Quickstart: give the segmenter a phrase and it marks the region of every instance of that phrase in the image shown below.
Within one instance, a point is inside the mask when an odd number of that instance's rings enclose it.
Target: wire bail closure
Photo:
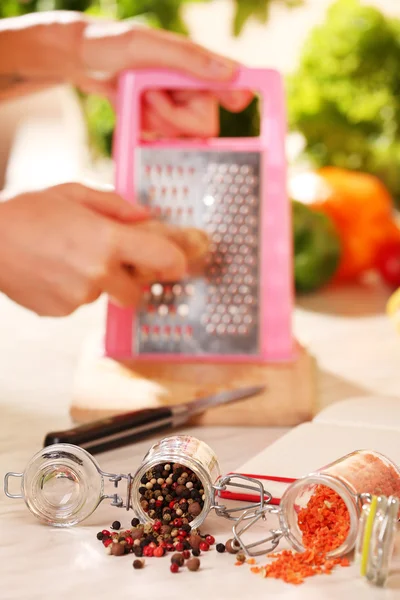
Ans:
[[[262,510],[266,504],[270,503],[272,499],[272,495],[265,490],[261,482],[256,479],[243,475],[236,474],[234,475],[227,475],[221,478],[217,484],[213,486],[214,492],[214,505],[212,505],[210,510],[215,510],[216,515],[234,521],[241,521],[243,518],[243,514],[250,511],[248,509]],[[227,491],[228,486],[235,487],[258,493],[260,500],[258,503],[228,509],[225,505],[218,503],[217,498],[223,492]],[[237,479],[248,482],[247,484],[235,482],[233,481]],[[238,512],[242,513],[238,518],[233,515]]]
[[[133,480],[131,474],[114,474],[103,472],[102,470],[98,469],[99,474],[105,479],[108,479],[109,482],[114,484],[114,488],[118,488],[119,483],[123,480],[127,481],[126,482],[126,498],[124,502],[123,498],[118,493],[110,494],[103,494],[100,499],[99,504],[103,501],[107,499],[111,499],[111,506],[120,508],[124,508],[128,511],[132,508],[131,497],[131,491]]]
[[[258,541],[247,544],[244,541],[242,536],[260,520],[266,521],[268,513],[278,515],[281,508],[270,505],[262,505],[246,510],[236,522],[233,527],[233,534],[237,543],[248,556],[255,557],[273,552],[276,548],[284,535],[283,531],[279,529],[270,529],[270,535]],[[261,550],[255,550],[253,549],[265,544],[269,545]]]

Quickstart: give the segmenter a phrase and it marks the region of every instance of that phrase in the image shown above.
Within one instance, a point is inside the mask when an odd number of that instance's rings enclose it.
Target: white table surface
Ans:
[[[301,587],[289,586],[278,581],[264,580],[250,573],[247,566],[234,568],[232,555],[216,555],[215,550],[202,558],[202,569],[197,573],[182,572],[176,575],[169,574],[169,559],[147,559],[145,570],[133,571],[131,557],[116,558],[106,555],[94,534],[117,518],[126,526],[131,518],[124,511],[103,504],[85,524],[66,530],[59,530],[39,525],[21,500],[9,500],[0,490],[0,600],[7,600],[100,600],[111,599],[166,600],[180,598],[194,600],[276,596],[286,598],[328,599],[395,600],[400,598],[400,574],[394,575],[387,590],[375,590],[356,578],[356,568],[340,569],[329,577],[311,578]],[[73,377],[83,340],[102,329],[104,317],[104,300],[82,309],[70,317],[60,320],[39,318],[0,295],[0,478],[8,471],[22,471],[30,457],[41,448],[46,432],[70,426],[68,411]],[[354,395],[391,395],[400,398],[400,338],[384,314],[388,290],[368,284],[323,293],[299,300],[294,317],[294,330],[299,339],[317,358],[319,365],[319,399],[321,406]],[[209,443],[216,450],[223,472],[234,470],[284,433],[284,429],[262,428],[207,427],[185,430]],[[97,456],[102,468],[108,471],[134,471],[153,439],[137,445]],[[19,175],[24,152],[14,159],[15,174],[10,188],[52,183],[43,169],[46,164],[45,151],[53,153],[56,139],[51,144],[47,141],[40,151],[41,161],[24,178]],[[204,527],[222,542],[230,536],[230,523],[210,515]],[[69,177],[61,167],[61,180]],[[67,147],[58,139],[59,149]]]
[[[250,573],[248,567],[233,567],[233,556],[210,553],[202,558],[202,570],[197,573],[182,572],[174,576],[168,572],[168,559],[147,559],[146,569],[133,571],[131,557],[117,558],[105,555],[102,545],[95,538],[96,532],[118,518],[127,526],[130,519],[124,510],[104,505],[84,524],[68,530],[58,530],[42,526],[32,517],[22,501],[9,500],[0,492],[0,566],[1,578],[0,597],[4,600],[90,599],[128,598],[149,599],[185,597],[201,600],[205,598],[241,598],[250,594],[305,597],[311,599],[348,597],[398,599],[400,595],[400,578],[393,578],[387,591],[373,590],[356,578],[355,568],[341,569],[330,577],[310,579],[299,588],[260,578]],[[103,326],[104,301],[83,309],[67,319],[41,319],[0,296],[0,473],[23,470],[31,455],[40,448],[47,431],[69,426],[68,408],[73,373],[84,338]],[[295,328],[297,335],[317,357],[320,367],[319,386],[321,405],[352,395],[373,394],[397,395],[400,402],[400,339],[383,313],[387,291],[373,288],[337,290],[302,300],[296,309]],[[269,428],[208,428],[185,430],[209,443],[219,456],[222,469],[227,472],[238,467],[281,435],[286,430]],[[97,457],[103,469],[111,472],[135,470],[152,440],[102,455]],[[230,523],[212,516],[206,521],[206,528],[222,542],[230,536]]]

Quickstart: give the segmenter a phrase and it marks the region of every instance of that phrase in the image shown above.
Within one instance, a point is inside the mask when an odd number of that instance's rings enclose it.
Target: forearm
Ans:
[[[0,99],[4,100],[14,96],[62,82],[74,81],[79,78],[79,74],[82,67],[80,58],[83,33],[86,26],[86,22],[80,13],[58,12],[32,14],[0,21]]]

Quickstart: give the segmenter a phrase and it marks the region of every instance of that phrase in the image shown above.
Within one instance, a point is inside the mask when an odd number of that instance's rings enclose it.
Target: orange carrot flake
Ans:
[[[260,569],[250,569],[255,573],[261,573],[263,577],[279,579],[291,584],[296,585],[303,583],[306,578],[322,574],[330,574],[336,565],[346,566],[350,564],[347,558],[327,559],[327,554],[339,547],[345,540],[348,534],[350,526],[350,517],[345,504],[341,497],[331,489],[325,486],[317,486],[306,507],[300,510],[298,514],[298,525],[302,535],[302,542],[306,550],[301,553],[288,550],[268,555],[274,560]]]

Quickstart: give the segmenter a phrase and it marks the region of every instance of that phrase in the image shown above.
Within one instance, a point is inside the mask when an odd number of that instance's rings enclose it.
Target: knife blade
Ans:
[[[87,423],[77,427],[61,431],[51,432],[46,435],[44,442],[44,447],[54,444],[65,443],[77,445],[83,448],[92,454],[96,454],[137,442],[150,434],[154,434],[165,429],[178,427],[186,423],[194,416],[214,407],[245,399],[256,395],[264,391],[265,386],[252,386],[231,390],[226,390],[213,395],[179,405],[173,405],[151,409],[143,409],[125,413]]]

